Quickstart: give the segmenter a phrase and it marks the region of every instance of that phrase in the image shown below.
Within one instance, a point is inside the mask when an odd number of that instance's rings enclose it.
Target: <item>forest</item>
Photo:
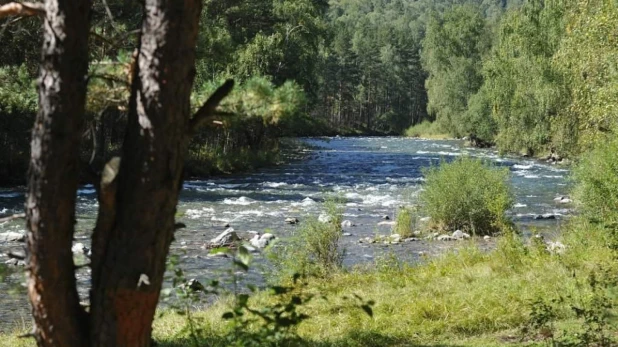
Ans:
[[[466,346],[578,346],[609,347],[618,345],[618,6],[617,0],[48,0],[33,2],[0,1],[0,290],[0,345],[15,346]],[[6,322],[27,305],[33,322]]]
[[[204,1],[197,51],[197,78],[191,98],[196,106],[223,80],[234,77],[240,86],[223,105],[224,111],[233,115],[224,126],[204,128],[192,143],[188,171],[195,176],[243,170],[272,161],[282,136],[302,136],[370,134],[402,135],[411,126],[433,122],[430,131],[454,137],[478,139],[480,144],[495,145],[502,151],[537,156],[554,153],[561,157],[573,157],[614,131],[615,83],[613,25],[616,14],[612,1],[511,1],[502,0],[382,1],[222,1]],[[101,167],[119,148],[126,119],[128,83],[134,45],[138,37],[140,5],[132,2],[110,0],[93,3],[87,114],[81,150],[85,166]],[[31,17],[3,22],[0,64],[0,114],[2,138],[1,180],[5,185],[24,182],[30,128],[36,109],[36,80],[40,42],[40,19]]]

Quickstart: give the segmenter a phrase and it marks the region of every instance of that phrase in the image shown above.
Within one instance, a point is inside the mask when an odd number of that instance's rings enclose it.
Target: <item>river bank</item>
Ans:
[[[181,267],[188,277],[195,278],[205,283],[211,278],[226,278],[230,259],[208,257],[208,250],[201,249],[205,244],[230,226],[247,239],[252,231],[269,231],[281,238],[289,237],[297,226],[284,223],[286,218],[297,218],[302,222],[323,212],[322,202],[331,195],[344,198],[344,218],[351,221],[354,226],[347,227],[341,245],[348,250],[344,263],[346,267],[371,263],[386,253],[395,253],[403,262],[414,263],[426,255],[441,255],[456,245],[447,242],[421,241],[392,246],[358,243],[360,239],[390,232],[390,225],[377,225],[383,221],[383,215],[393,219],[399,206],[412,202],[423,183],[422,168],[465,154],[483,158],[511,169],[517,204],[510,214],[525,233],[541,232],[552,238],[570,213],[571,206],[553,200],[568,193],[567,170],[531,160],[514,157],[500,157],[497,152],[464,147],[462,141],[429,141],[394,137],[384,138],[339,138],[303,140],[314,149],[307,149],[307,159],[262,169],[246,175],[232,175],[204,180],[190,180],[185,183],[178,209],[178,221],[186,224],[186,228],[179,231],[172,246],[172,254],[179,257]],[[88,185],[80,188],[78,198],[76,243],[89,247],[89,237],[94,224],[97,207],[94,189]],[[16,322],[28,321],[29,310],[25,299],[11,299],[1,302],[0,317],[4,331],[12,329]],[[0,207],[5,213],[20,212],[23,205],[23,189],[0,191]],[[258,283],[264,280],[260,268],[266,264],[261,255],[255,254],[257,268],[243,276],[244,281]],[[0,232],[23,232],[23,221],[14,221],[1,226]],[[86,299],[88,285],[86,268],[78,276],[81,296]],[[21,251],[21,244],[12,242],[0,243],[0,252]],[[17,275],[10,279],[11,283],[18,284],[23,280]]]

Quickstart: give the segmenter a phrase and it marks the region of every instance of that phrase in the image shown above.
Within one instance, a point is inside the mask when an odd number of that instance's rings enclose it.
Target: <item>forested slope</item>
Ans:
[[[616,44],[615,25],[618,14],[615,3],[609,0],[575,1],[545,0],[268,0],[205,0],[198,46],[197,78],[193,98],[196,106],[225,79],[234,78],[239,86],[223,106],[226,117],[223,125],[203,129],[192,145],[190,160],[197,173],[237,170],[251,165],[241,162],[248,158],[267,157],[277,149],[277,138],[283,135],[401,134],[409,127],[424,121],[436,121],[435,128],[456,137],[471,136],[506,151],[535,155],[554,151],[565,157],[579,153],[616,130]],[[83,140],[83,162],[96,171],[114,153],[123,138],[129,79],[142,8],[137,2],[114,0],[95,0],[93,6],[88,104]],[[34,83],[37,68],[41,20],[37,18],[3,19],[0,25],[0,179],[4,184],[24,180],[30,128],[38,104]],[[230,157],[245,158],[231,163]],[[219,168],[206,167],[214,161]]]

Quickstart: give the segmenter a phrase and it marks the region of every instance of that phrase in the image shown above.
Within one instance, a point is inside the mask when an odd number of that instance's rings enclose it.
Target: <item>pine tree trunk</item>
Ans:
[[[28,231],[27,243],[29,272],[28,281],[28,291],[36,327],[35,334],[39,346],[86,346],[88,338],[86,314],[79,304],[79,299],[75,284],[73,255],[71,250],[75,223],[75,205],[78,182],[78,152],[86,93],[86,77],[88,66],[88,43],[90,0],[47,0],[46,5],[46,17],[44,21],[44,35],[40,73],[38,84],[39,94],[39,108],[32,135],[28,192],[26,200],[27,225]]]
[[[98,222],[93,239],[93,257],[92,261],[93,289],[91,295],[91,346],[149,346],[151,339],[151,327],[163,281],[166,259],[174,231],[174,219],[178,197],[182,184],[182,173],[188,142],[188,127],[190,116],[190,97],[195,71],[195,49],[201,5],[200,0],[145,0],[145,11],[135,77],[133,83],[128,125],[123,154],[118,174],[113,180],[103,181],[102,192]]]

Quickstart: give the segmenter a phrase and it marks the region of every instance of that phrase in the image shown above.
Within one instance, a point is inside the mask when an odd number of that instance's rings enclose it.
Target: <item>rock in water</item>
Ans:
[[[215,238],[211,239],[210,241],[211,245],[216,246],[221,246],[228,245],[232,243],[240,240],[240,239],[236,233],[233,228],[229,228]]]
[[[294,225],[300,222],[299,221],[297,218],[286,218],[285,221],[285,223],[289,224]]]
[[[456,230],[452,235],[453,238],[458,240],[469,239],[470,237],[470,235],[461,231],[462,230]]]
[[[91,252],[89,248],[87,248],[84,244],[80,243],[76,243],[72,248],[72,252],[75,254],[81,254],[86,256],[90,256]]]
[[[0,242],[25,242],[25,233],[13,232],[6,232],[0,234]]]
[[[204,291],[205,289],[205,287],[196,279],[190,279],[185,283],[181,285],[182,288],[193,291]]]
[[[24,266],[26,265],[25,261],[16,259],[9,259],[3,263],[6,265],[9,266]]]
[[[270,242],[270,241],[275,239],[276,238],[273,234],[267,233],[266,233],[262,235],[256,234],[250,241],[251,246],[256,247],[254,248],[260,249],[265,248]]]
[[[345,220],[341,223],[341,227],[344,228],[356,226],[349,220]]]

